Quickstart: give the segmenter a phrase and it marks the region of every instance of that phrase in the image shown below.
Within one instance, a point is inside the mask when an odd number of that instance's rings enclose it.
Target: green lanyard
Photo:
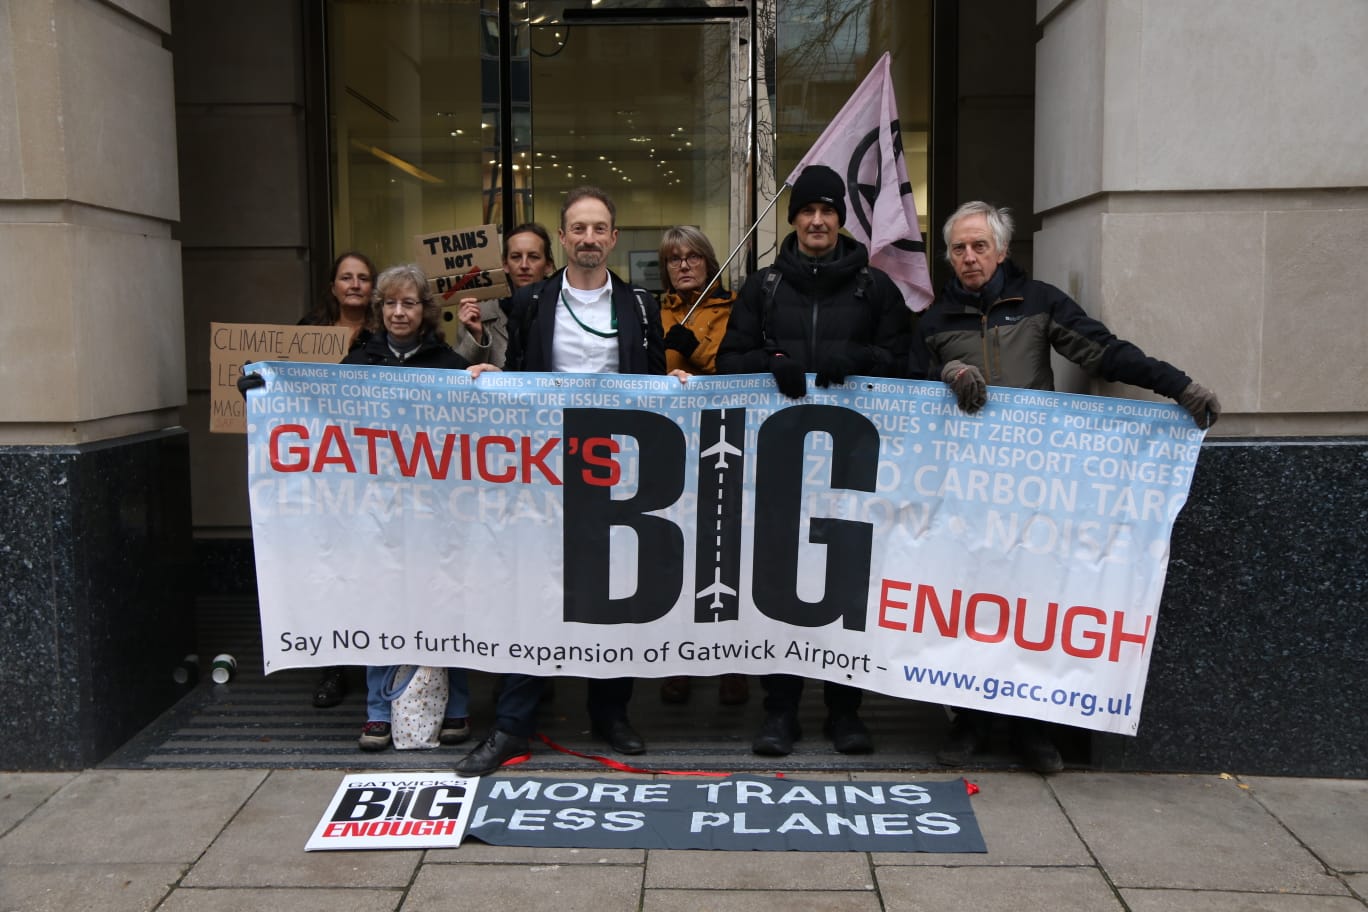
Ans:
[[[610,297],[611,330],[606,332],[598,330],[585,324],[575,313],[571,304],[566,290],[562,287],[561,300],[568,312],[581,329],[595,336],[606,339],[615,338],[618,334],[618,323],[616,311]]]

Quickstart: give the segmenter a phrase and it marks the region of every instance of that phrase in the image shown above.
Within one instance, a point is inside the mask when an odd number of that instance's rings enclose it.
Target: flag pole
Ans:
[[[738,244],[719,267],[717,272],[699,296],[694,304],[679,323],[686,324],[692,316],[694,312],[716,285],[727,267],[754,233],[759,224],[770,211],[783,193],[790,185],[785,181],[780,187],[776,195],[763,210]]]

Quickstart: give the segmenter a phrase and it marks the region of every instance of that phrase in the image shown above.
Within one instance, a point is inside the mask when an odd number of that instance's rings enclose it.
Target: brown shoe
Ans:
[[[721,676],[719,684],[718,697],[720,705],[739,705],[747,702],[749,694],[747,678],[743,674],[729,673]]]
[[[686,676],[675,676],[664,679],[659,690],[662,702],[669,704],[682,704],[688,701],[691,690],[691,679]]]

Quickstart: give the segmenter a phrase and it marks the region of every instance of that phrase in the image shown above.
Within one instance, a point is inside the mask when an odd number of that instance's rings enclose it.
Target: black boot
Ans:
[[[873,752],[872,738],[867,728],[854,711],[830,715],[824,725],[824,734],[832,740],[835,751],[846,754],[865,754]]]
[[[317,708],[329,708],[340,704],[346,696],[347,688],[344,667],[330,667],[325,669],[315,689],[313,696],[313,706]]]
[[[767,712],[760,731],[753,741],[752,749],[755,754],[766,756],[784,756],[791,753],[795,742],[801,738],[801,730],[795,712],[789,711]]]

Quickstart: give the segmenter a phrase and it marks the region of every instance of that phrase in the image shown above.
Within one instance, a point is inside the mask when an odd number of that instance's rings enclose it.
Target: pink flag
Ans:
[[[791,186],[806,166],[823,163],[841,175],[847,187],[847,231],[869,248],[870,264],[886,272],[899,287],[912,311],[923,311],[934,299],[914,199],[903,157],[900,129],[890,69],[890,56],[886,51],[784,183]]]

